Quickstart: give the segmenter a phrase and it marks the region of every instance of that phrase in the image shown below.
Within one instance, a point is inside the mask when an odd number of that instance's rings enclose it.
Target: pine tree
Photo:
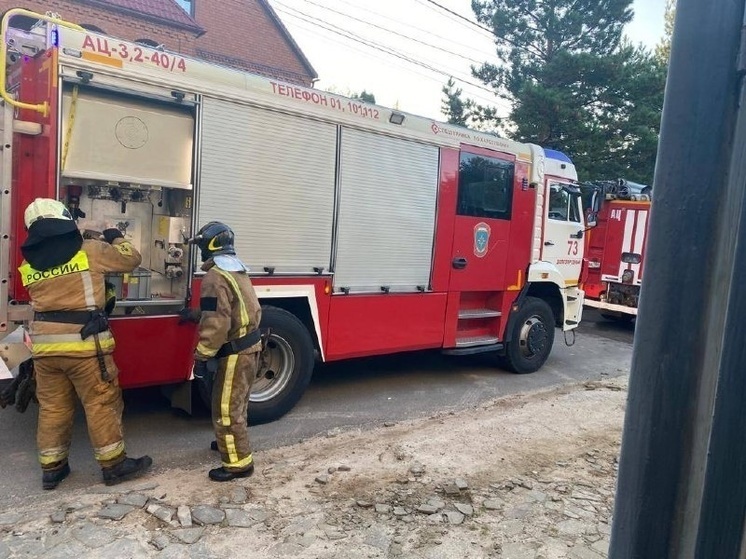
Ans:
[[[376,103],[375,94],[369,93],[364,89],[361,93],[354,93],[351,97],[367,103],[374,104]]]
[[[326,88],[327,92],[345,96],[353,99],[357,99],[364,102],[374,104],[376,103],[375,95],[366,91],[365,89],[360,93],[351,91],[348,87],[344,91],[333,85]]]
[[[573,158],[582,179],[623,177],[649,184],[652,180],[666,71],[653,54],[624,40],[623,29],[633,16],[630,0],[472,0],[472,7],[480,24],[494,30],[497,62],[488,62],[472,70],[475,76],[491,87],[498,97],[508,100],[512,106],[508,122],[501,128],[504,134],[509,128],[514,139],[565,151]],[[446,94],[444,106],[453,104],[456,92],[451,89]],[[469,100],[460,100],[467,107]]]
[[[456,88],[454,79],[450,77],[448,81],[442,89],[444,96],[441,107],[441,111],[445,116],[448,123],[463,126],[467,126],[474,129],[492,132],[499,126],[500,121],[495,108],[481,105],[470,99],[465,99],[462,97],[463,91],[461,88]]]
[[[468,115],[468,101],[463,101],[462,96],[463,92],[461,88],[456,88],[453,78],[449,78],[448,83],[441,89],[445,96],[442,103],[442,112],[446,117],[448,123],[463,126],[467,125]]]
[[[671,45],[671,41],[673,33],[675,19],[676,5],[676,0],[666,0],[665,15],[665,34],[662,40],[656,47],[656,55],[662,63],[667,65],[670,55]]]

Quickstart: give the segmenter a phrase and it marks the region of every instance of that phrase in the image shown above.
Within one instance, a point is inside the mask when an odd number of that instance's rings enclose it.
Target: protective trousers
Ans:
[[[113,380],[104,381],[97,357],[47,357],[34,359],[39,409],[37,440],[41,469],[55,469],[66,463],[71,442],[74,414],[77,394],[84,408],[90,438],[96,459],[102,468],[116,465],[125,458],[122,421],[123,402],[118,380],[116,366],[111,355],[105,355],[108,376]]]
[[[249,441],[247,415],[251,386],[258,369],[259,352],[245,354],[236,354],[220,359],[218,370],[215,377],[212,394],[212,419],[223,467],[229,471],[246,471],[253,462]]]

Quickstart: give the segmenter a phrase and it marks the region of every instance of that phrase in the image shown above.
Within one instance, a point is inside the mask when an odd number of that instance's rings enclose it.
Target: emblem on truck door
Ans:
[[[484,222],[480,222],[474,226],[474,254],[478,257],[484,257],[488,251],[489,239],[491,231],[490,226]]]

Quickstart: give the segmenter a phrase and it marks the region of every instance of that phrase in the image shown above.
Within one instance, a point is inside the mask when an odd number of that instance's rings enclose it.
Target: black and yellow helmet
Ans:
[[[228,226],[221,222],[213,221],[203,226],[195,237],[190,241],[196,244],[200,248],[202,261],[204,262],[217,255],[235,255],[234,238],[234,233]]]

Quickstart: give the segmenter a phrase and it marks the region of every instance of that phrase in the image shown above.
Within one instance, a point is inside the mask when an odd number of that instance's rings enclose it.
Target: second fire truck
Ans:
[[[651,187],[622,179],[612,181],[601,181],[581,185],[586,212],[595,210],[595,224],[586,236],[586,252],[587,270],[582,286],[585,293],[585,305],[599,310],[606,319],[617,321],[631,321],[637,314],[640,291],[645,269],[645,256],[652,197]]]

